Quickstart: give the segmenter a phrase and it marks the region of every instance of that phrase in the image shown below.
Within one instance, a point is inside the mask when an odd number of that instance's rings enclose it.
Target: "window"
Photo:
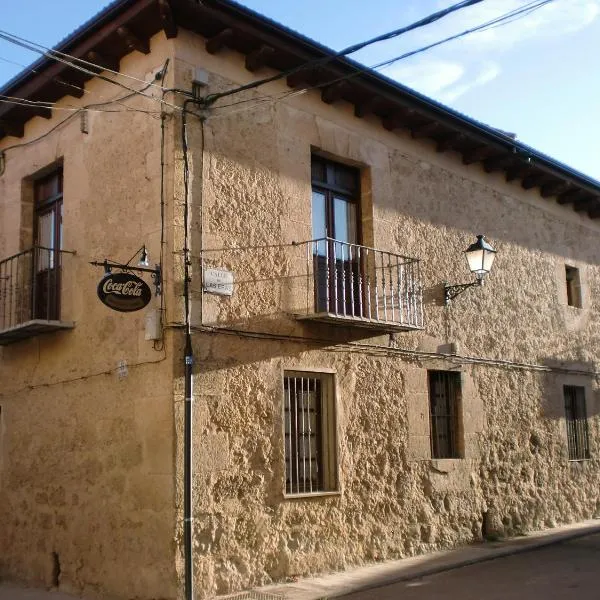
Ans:
[[[358,224],[360,185],[360,173],[358,169],[330,161],[318,156],[313,156],[311,164],[312,194],[312,236],[315,241],[313,250],[316,276],[315,287],[315,303],[318,312],[359,316],[360,310],[358,277],[359,265],[359,253],[356,248],[359,241],[359,228]]]
[[[284,427],[286,494],[305,494],[335,491],[337,486],[336,442],[333,374],[286,372],[284,376]]]
[[[564,386],[565,412],[569,460],[576,461],[590,458],[589,449],[587,418],[584,388],[579,386]]]
[[[34,273],[33,316],[37,319],[58,320],[60,312],[60,250],[62,250],[62,211],[63,189],[63,173],[61,168],[38,180],[34,184],[35,215],[34,224],[35,247],[33,256],[34,266]]]
[[[428,377],[429,381],[430,414],[431,432],[431,452],[432,458],[460,458],[459,435],[459,419],[461,396],[461,384],[460,373],[444,371],[429,371]]]
[[[567,305],[580,308],[582,307],[581,290],[579,269],[571,266],[565,265],[567,300]]]

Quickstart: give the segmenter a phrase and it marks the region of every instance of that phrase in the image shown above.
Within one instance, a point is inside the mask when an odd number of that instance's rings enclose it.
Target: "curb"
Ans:
[[[413,573],[400,574],[396,576],[392,575],[387,578],[383,578],[375,584],[356,585],[353,589],[347,589],[339,592],[333,591],[319,597],[318,600],[326,600],[341,597],[358,592],[371,590],[407,581],[412,581],[445,572],[455,570],[469,566],[515,555],[530,552],[550,546],[600,533],[600,525],[591,525],[583,529],[571,532],[562,532],[554,535],[550,534],[546,539],[533,540],[528,544],[506,548],[490,548],[487,555],[455,561],[447,564],[417,569]],[[509,543],[518,538],[513,538],[506,541]]]

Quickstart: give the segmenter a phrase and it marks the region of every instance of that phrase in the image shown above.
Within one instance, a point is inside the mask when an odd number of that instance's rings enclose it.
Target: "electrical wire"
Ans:
[[[0,95],[0,103],[30,107],[37,106],[41,108],[48,108],[53,110],[71,112],[80,112],[85,109],[88,112],[104,113],[137,112],[152,115],[159,115],[161,111],[150,111],[142,109],[138,109],[130,107],[126,107],[122,109],[115,110],[107,109],[93,109],[77,107],[46,106],[42,104],[33,104],[7,98]]]
[[[349,341],[345,342],[335,339],[321,337],[317,338],[264,332],[249,331],[226,327],[202,325],[191,327],[196,331],[215,334],[231,335],[253,339],[266,339],[280,341],[287,341],[300,344],[313,344],[323,346],[333,346],[328,351],[358,351],[362,352],[369,351],[381,355],[396,356],[400,355],[413,360],[434,359],[449,361],[458,364],[468,364],[542,372],[581,375],[592,377],[600,377],[600,371],[579,369],[572,369],[547,365],[475,356],[422,351],[392,346],[386,346]],[[183,324],[171,324],[169,328],[182,328]]]
[[[128,74],[113,70],[107,67],[102,66],[78,57],[56,50],[6,31],[0,29],[0,38],[10,41],[14,40],[14,42],[31,51],[39,53],[51,58],[55,55],[79,63],[88,67],[99,68],[116,75],[142,83],[146,83],[144,80]],[[156,87],[162,91],[164,87],[153,82],[150,87]]]
[[[0,392],[0,398],[5,397],[13,397],[21,392],[34,390],[39,388],[50,387],[57,385],[72,383],[83,381],[101,376],[113,375],[119,370],[117,369],[108,369],[101,371],[68,379],[63,380],[46,382],[24,386],[13,391],[4,392]],[[127,364],[127,368],[133,368],[156,364],[165,361],[167,357],[166,352],[163,351],[163,355],[157,360],[144,361],[137,363]]]
[[[509,24],[532,13],[555,0],[535,0],[522,7],[515,9],[482,24],[419,48],[370,66],[359,67],[353,72],[319,84],[298,90],[285,92],[276,97],[251,98],[224,105],[210,107],[214,110],[232,106],[254,102],[247,110],[253,110],[262,106],[266,103],[274,104],[281,101],[312,90],[324,88],[371,71],[388,67],[399,61],[416,55],[438,46],[474,33]],[[220,118],[245,111],[242,109],[229,111],[222,115],[210,115],[210,119]]]
[[[37,48],[35,43],[24,39],[4,31],[0,30],[0,38],[11,43],[42,55],[93,77],[96,77],[107,82],[120,87],[130,92],[138,94],[148,99],[154,100],[171,108],[177,111],[182,111],[180,107],[155,96],[144,94],[133,88],[111,78],[81,66],[74,61],[85,62],[95,68],[103,71],[107,70],[105,67],[84,61],[75,57],[68,57],[72,60],[66,60],[60,56],[61,53],[55,53],[51,50],[44,50]],[[119,72],[109,71],[114,74],[121,75]],[[157,85],[151,82],[148,87]],[[144,83],[149,84],[145,80]]]
[[[227,91],[208,95],[205,99],[206,104],[210,105],[220,98],[251,89],[289,76],[309,68],[315,68],[337,59],[354,53],[376,43],[389,40],[437,21],[459,10],[478,4],[484,0],[464,0],[451,6],[431,14],[407,26],[402,27],[348,47],[342,50],[323,57],[311,60],[286,71],[277,74]]]
[[[9,146],[0,150],[3,155],[8,151],[31,145],[43,139],[73,119],[78,114],[86,111],[93,107],[104,106],[117,102],[122,102],[130,98],[134,97],[137,93],[130,93],[115,99],[102,102],[88,104],[83,106],[76,112],[74,112],[55,125],[43,134],[29,141]],[[142,88],[140,91],[144,92],[146,88]]]

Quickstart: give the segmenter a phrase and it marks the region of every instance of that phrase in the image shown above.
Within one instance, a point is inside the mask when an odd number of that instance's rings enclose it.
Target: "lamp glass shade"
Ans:
[[[478,235],[476,242],[469,246],[465,252],[465,253],[470,271],[479,279],[483,279],[487,273],[491,270],[495,256],[496,251],[483,237],[483,235]]]

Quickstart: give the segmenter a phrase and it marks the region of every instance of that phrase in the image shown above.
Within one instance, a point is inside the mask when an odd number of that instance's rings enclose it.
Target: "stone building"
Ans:
[[[118,0],[60,44],[54,57],[45,57],[3,87],[0,120],[0,576],[87,594],[146,599],[183,597],[184,581],[193,581],[198,599],[275,581],[451,547],[487,537],[517,534],[593,517],[600,509],[598,388],[600,184],[505,135],[374,73],[236,4],[223,0]],[[95,290],[105,271],[91,262],[135,266],[145,247],[161,289],[144,310],[118,313],[101,303]],[[474,282],[462,254],[481,233],[498,253],[484,286],[473,285],[446,303],[445,286]],[[236,88],[277,75],[258,87]],[[149,272],[137,272],[156,291]]]

